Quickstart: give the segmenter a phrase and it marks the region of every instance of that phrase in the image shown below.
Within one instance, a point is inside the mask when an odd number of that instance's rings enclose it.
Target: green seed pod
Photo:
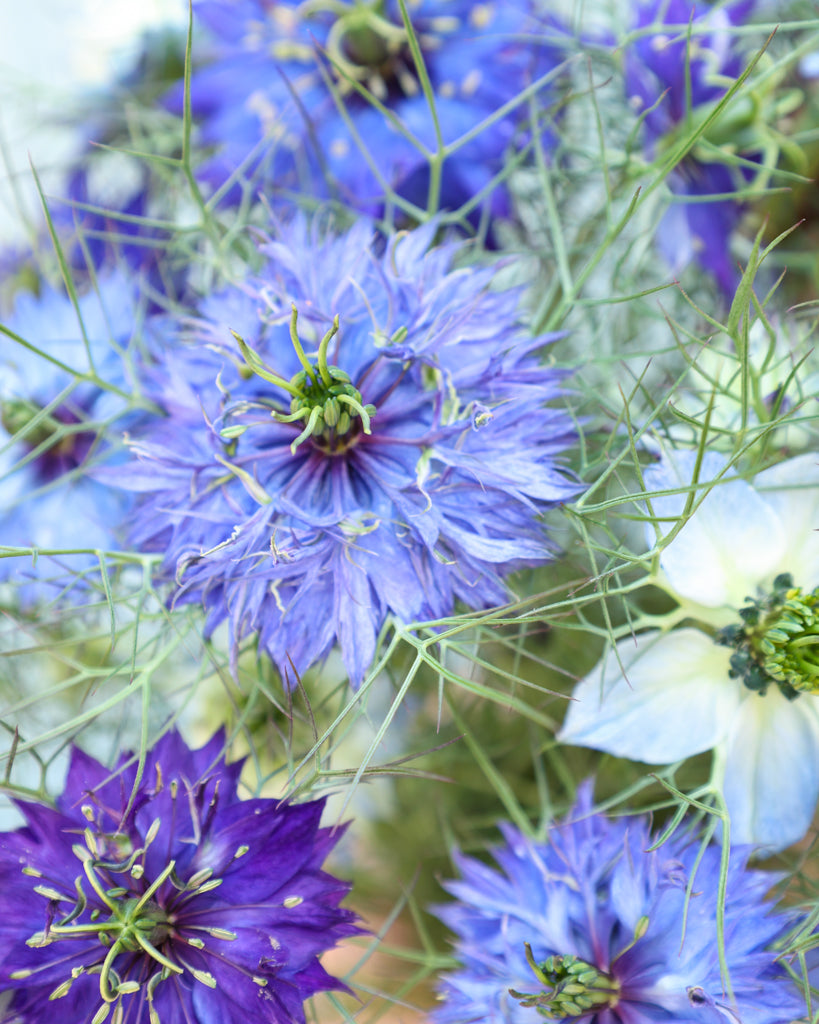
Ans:
[[[313,411],[318,413],[315,417],[312,428],[312,435],[317,437],[323,434],[325,427],[325,423],[323,415],[323,409],[316,406]],[[310,419],[313,419],[312,414]]]
[[[331,428],[336,426],[339,421],[340,415],[340,410],[338,400],[333,397],[328,397],[325,402],[323,409],[323,418],[327,426]]]

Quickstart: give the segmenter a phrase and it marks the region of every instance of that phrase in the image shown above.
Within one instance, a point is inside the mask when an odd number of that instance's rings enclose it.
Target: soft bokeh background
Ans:
[[[22,242],[26,236],[26,222],[37,216],[38,204],[29,168],[29,156],[41,177],[46,192],[58,191],[66,163],[86,142],[71,122],[94,93],[105,93],[106,84],[129,70],[138,55],[138,42],[142,32],[159,30],[164,25],[186,26],[188,4],[182,0],[31,0],[23,5],[5,0],[0,5],[0,237],[5,245]]]

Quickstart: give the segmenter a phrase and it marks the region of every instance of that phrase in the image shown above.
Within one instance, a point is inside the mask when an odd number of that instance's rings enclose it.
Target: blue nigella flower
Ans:
[[[445,976],[440,984],[441,1007],[432,1013],[433,1024],[535,1024],[545,1018],[560,1021],[584,1020],[590,1024],[648,1024],[654,1022],[725,1024],[726,1020],[755,1024],[784,1024],[805,1014],[805,1000],[772,949],[791,919],[770,910],[763,900],[775,877],[749,868],[735,850],[728,871],[724,910],[724,943],[728,980],[721,977],[718,932],[720,849],[701,845],[676,835],[654,850],[648,819],[641,817],[611,819],[591,812],[591,788],[586,784],[568,820],[551,828],[546,843],[534,842],[510,826],[502,826],[505,844],[492,852],[500,871],[471,858],[455,855],[462,879],[444,884],[457,901],[435,911],[456,935],[455,954],[462,966]]]
[[[514,569],[548,561],[552,547],[539,515],[577,490],[557,462],[574,436],[567,413],[545,404],[558,395],[562,374],[541,363],[537,353],[551,337],[531,337],[519,323],[519,289],[490,290],[497,267],[452,269],[460,248],[452,243],[430,250],[435,224],[392,238],[380,256],[372,249],[373,226],[361,221],[342,237],[325,237],[299,219],[261,250],[266,262],[258,277],[207,302],[188,342],[170,347],[148,387],[169,415],[129,441],[144,466],[127,466],[116,476],[121,485],[143,492],[131,536],[139,547],[164,553],[164,571],[180,585],[176,600],[202,600],[208,612],[207,633],[227,618],[234,645],[254,630],[283,673],[302,672],[339,642],[351,681],[360,683],[374,656],[378,634],[390,614],[405,623],[451,615],[456,598],[474,608],[503,603],[510,597],[502,578]]]
[[[218,185],[249,158],[259,184],[316,196],[334,196],[370,214],[379,212],[387,184],[412,203],[426,209],[430,166],[418,145],[433,154],[438,148],[434,121],[421,87],[397,0],[369,2],[238,0],[202,0],[193,4],[197,17],[210,31],[210,61],[193,75],[191,90],[193,112],[202,124],[202,142],[220,148],[219,158],[205,171]],[[476,3],[471,0],[423,0],[407,4],[436,99],[436,111],[444,145],[449,146],[561,62],[560,31],[552,20],[540,15],[530,0]],[[450,155],[444,164],[439,208],[456,209],[475,198],[503,168],[505,154],[526,140],[522,126],[530,117],[525,99]],[[370,91],[417,141],[411,143],[385,115],[355,91],[352,80]],[[510,201],[504,187],[494,189],[488,207],[492,215],[507,215]],[[332,80],[343,101],[342,114],[325,79]],[[537,100],[542,111],[548,100],[542,93]],[[181,90],[175,94],[174,104],[181,107]]]
[[[65,789],[53,808],[17,800],[27,825],[0,838],[0,878],[4,892],[0,934],[0,988],[11,1000],[0,1015],[3,1024],[45,1024],[56,1013],[70,1021],[121,1020],[136,1024],[244,1024],[249,1020],[274,1024],[304,1022],[303,1001],[317,992],[346,987],[323,970],[317,956],[357,930],[352,912],[338,906],[350,887],[320,869],[344,829],[319,828],[323,800],[293,805],[276,799],[239,799],[236,791],[242,762],[224,763],[224,733],[218,733],[202,748],[190,751],[176,732],[167,733],[149,752],[140,773],[137,756],[125,754],[113,770],[73,747]]]
[[[80,322],[68,296],[43,284],[40,295],[19,291],[5,328],[39,351],[35,351],[5,335],[0,392],[0,520],[4,547],[35,547],[47,549],[113,548],[128,502],[121,492],[91,478],[87,472],[103,450],[100,429],[126,413],[134,386],[129,377],[125,353],[140,324],[134,287],[119,272],[100,278],[96,289],[79,297]],[[41,584],[25,590],[31,598],[41,591],[46,576],[60,576],[68,564],[75,571],[95,562],[94,555],[42,559],[34,569],[30,558],[0,558],[0,579],[40,577]]]
[[[651,0],[638,6],[635,27],[641,33],[625,50],[625,88],[633,109],[643,115],[644,141],[650,160],[682,138],[681,132],[691,132],[724,94],[751,59],[733,28],[745,22],[754,4],[746,0],[713,8],[683,0]],[[658,229],[658,242],[672,267],[679,270],[693,259],[711,273],[722,291],[732,296],[740,276],[730,252],[730,239],[744,212],[743,202],[729,198],[702,202],[702,197],[729,194],[746,185],[751,175],[747,168],[732,167],[720,158],[716,145],[733,140],[722,135],[733,132],[741,143],[743,123],[732,124],[723,117],[705,135],[715,146],[695,146],[665,179],[672,193],[681,199],[670,207]],[[754,145],[749,149],[735,146],[746,159],[759,155]]]

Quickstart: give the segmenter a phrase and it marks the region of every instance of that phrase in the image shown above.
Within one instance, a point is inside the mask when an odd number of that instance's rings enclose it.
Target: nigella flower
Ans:
[[[429,250],[436,224],[391,239],[381,256],[372,249],[373,226],[361,221],[342,237],[324,237],[300,219],[261,249],[266,262],[258,278],[207,302],[191,343],[172,346],[154,374],[153,394],[169,415],[129,442],[144,466],[126,466],[116,479],[143,494],[131,536],[138,546],[164,553],[164,572],[180,585],[176,600],[202,600],[208,612],[207,632],[228,619],[234,644],[255,630],[284,675],[301,672],[339,642],[351,681],[359,683],[372,662],[379,632],[390,614],[405,623],[451,615],[456,598],[473,608],[505,602],[510,594],[502,578],[517,567],[543,563],[552,551],[539,514],[576,491],[557,461],[574,435],[568,415],[545,404],[559,394],[561,374],[543,363],[537,354],[550,337],[531,337],[519,323],[519,289],[489,290],[496,269],[452,268],[460,247],[450,244]]]
[[[283,1023],[304,1022],[303,1001],[317,992],[345,986],[323,970],[317,956],[354,931],[353,913],[338,906],[349,887],[320,868],[344,829],[319,828],[323,801],[292,804],[274,799],[239,799],[236,791],[242,762],[224,763],[222,732],[199,750],[190,750],[176,732],[169,732],[148,752],[141,773],[137,757],[126,753],[113,771],[74,747],[65,787],[54,808],[17,801],[27,824],[0,839],[0,876],[3,888],[3,914],[0,920],[0,988],[12,994],[3,1022],[42,1024],[55,1013],[72,1022],[126,1021],[130,1024],[238,1024],[250,1021]]]
[[[78,304],[80,318],[68,296],[43,284],[39,296],[19,291],[5,328],[21,341],[4,335],[0,405],[0,519],[4,547],[35,547],[47,549],[110,548],[116,546],[116,529],[121,523],[127,503],[122,493],[92,479],[85,471],[101,451],[100,429],[126,412],[133,386],[128,377],[125,352],[139,327],[138,304],[133,286],[117,273],[100,278],[95,289],[80,296]],[[59,569],[56,561],[48,558],[46,574],[32,568],[31,559],[0,558],[0,578],[53,574]],[[93,555],[70,557],[74,570],[95,561]],[[67,564],[67,556],[60,556],[59,564]]]
[[[669,763],[715,747],[723,794],[730,816],[732,842],[782,848],[802,838],[809,826],[819,793],[819,538],[819,458],[803,454],[758,473],[752,484],[737,478],[718,454],[705,454],[698,479],[715,483],[688,521],[660,555],[661,576],[651,581],[665,588],[680,604],[664,630],[650,629],[622,639],[574,690],[560,739],[649,763]],[[697,488],[694,453],[670,452],[643,474],[647,492],[679,491],[651,497],[652,515],[665,525],[681,517],[687,496],[679,488]],[[657,541],[653,527],[647,528],[648,544]]]
[[[625,88],[633,109],[643,115],[645,145],[651,159],[683,139],[683,133],[692,132],[740,74],[753,55],[744,51],[733,28],[744,23],[754,3],[744,0],[713,8],[683,0],[651,0],[638,6],[635,27],[640,33],[625,51]],[[672,204],[658,229],[658,242],[673,268],[681,268],[694,259],[713,275],[721,290],[732,296],[740,276],[730,252],[730,239],[742,216],[743,202],[728,197],[703,202],[703,197],[727,195],[748,184],[749,169],[734,167],[720,158],[719,145],[739,140],[746,145],[733,145],[745,158],[758,156],[759,147],[747,145],[750,125],[734,112],[735,103],[728,110],[733,120],[724,116],[707,132],[706,139],[687,154],[667,178],[668,187],[681,200]]]
[[[663,1021],[723,1024],[727,1020],[758,1024],[785,1024],[805,1013],[804,999],[771,949],[790,919],[770,911],[763,900],[773,881],[769,874],[748,869],[735,850],[728,870],[724,909],[724,947],[731,995],[721,974],[718,931],[720,850],[712,845],[701,852],[700,844],[675,835],[656,850],[646,817],[610,819],[590,812],[590,788],[587,784],[567,821],[551,826],[546,843],[535,842],[510,826],[502,826],[505,844],[492,852],[500,871],[467,856],[455,855],[462,878],[444,885],[458,901],[435,909],[456,936],[455,955],[462,966],[443,977],[439,990],[443,1005],[432,1014],[433,1024],[534,1024],[544,1019],[607,1024],[646,1024]]]
[[[371,2],[238,0],[201,0],[193,5],[198,18],[211,32],[210,62],[192,76],[192,110],[202,123],[202,141],[222,149],[217,165],[226,177],[262,147],[258,177],[278,190],[288,187],[310,195],[335,195],[369,214],[379,211],[387,184],[412,203],[426,209],[430,165],[419,146],[431,154],[438,150],[436,123],[423,93],[398,1]],[[407,4],[435,96],[436,117],[444,145],[450,146],[560,63],[562,55],[554,22],[538,14],[531,0],[475,3],[471,0],[421,0]],[[440,208],[457,209],[474,199],[504,167],[505,153],[521,143],[530,112],[524,100],[447,157],[442,170]],[[504,215],[510,202],[503,186],[493,191],[489,212]],[[390,112],[388,117],[360,95],[351,82],[364,86]],[[325,79],[332,80],[345,109],[341,112]],[[414,137],[413,143],[389,120],[391,115]],[[550,98],[537,97],[542,112]]]

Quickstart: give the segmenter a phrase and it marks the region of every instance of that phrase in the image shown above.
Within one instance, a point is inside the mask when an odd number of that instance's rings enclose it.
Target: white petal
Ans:
[[[731,822],[731,844],[753,844],[780,849],[800,840],[810,825],[819,792],[819,705],[815,696],[803,695],[792,701],[785,700],[776,686],[771,686],[764,697],[752,694],[744,701],[736,716],[727,744],[724,795]]]
[[[740,684],[728,677],[730,651],[714,644],[705,634],[693,629],[682,629],[663,635],[655,631],[619,641],[614,651],[576,686],[559,738],[563,741],[650,763],[669,763],[712,748],[728,734],[732,719],[741,699]],[[622,674],[617,654],[625,667],[626,675]]]
[[[783,525],[774,509],[744,480],[734,480],[725,484],[716,483],[694,514],[661,555],[661,565],[673,590],[683,597],[709,607],[740,607],[748,596],[755,596],[760,583],[767,582],[781,570],[786,541]],[[652,490],[690,486],[694,477],[695,452],[665,452],[661,463],[645,472],[646,487]],[[667,518],[681,515],[686,495],[652,498],[652,507],[656,516]],[[721,456],[708,454],[703,461],[698,479],[705,483],[716,478],[726,464]],[[662,526],[667,533],[671,524]]]
[[[819,585],[819,454],[807,454],[780,463],[756,475],[755,488],[783,523],[786,544],[777,572],[791,572],[796,585],[809,590]]]

